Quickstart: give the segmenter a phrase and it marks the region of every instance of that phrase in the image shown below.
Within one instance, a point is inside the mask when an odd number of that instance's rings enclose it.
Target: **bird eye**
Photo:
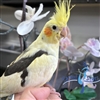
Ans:
[[[57,26],[53,25],[52,28],[54,30],[58,29],[57,28]]]

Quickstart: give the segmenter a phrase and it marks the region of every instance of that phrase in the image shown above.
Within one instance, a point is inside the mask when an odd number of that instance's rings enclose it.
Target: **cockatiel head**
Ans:
[[[59,0],[59,2],[58,6],[56,2],[54,2],[55,4],[55,12],[48,22],[46,23],[42,31],[43,35],[42,33],[43,37],[43,38],[46,42],[53,43],[58,43],[59,39],[63,36],[64,38],[65,34],[65,28],[67,27],[67,23],[69,19],[70,15],[70,11],[73,7],[73,5],[70,9],[70,4],[71,0],[67,1],[69,0]]]

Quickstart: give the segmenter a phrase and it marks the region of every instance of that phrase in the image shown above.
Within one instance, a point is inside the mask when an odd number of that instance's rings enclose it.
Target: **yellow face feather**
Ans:
[[[58,6],[56,2],[54,2],[55,4],[55,8],[56,12],[54,14],[51,18],[51,20],[58,22],[56,23],[62,26],[66,26],[67,23],[70,17],[70,10],[75,6],[74,4],[71,8],[70,6],[71,0],[67,1],[69,0],[59,0],[59,2]]]
[[[63,32],[62,31],[67,25],[67,23],[69,19],[70,15],[70,11],[74,6],[74,4],[71,8],[70,6],[71,0],[67,1],[69,0],[59,0],[59,2],[58,6],[56,2],[54,2],[55,4],[55,12],[48,22],[46,23],[39,37],[41,37],[39,38],[44,37],[42,39],[46,42],[52,43],[55,44],[53,43],[58,43],[60,39],[62,36],[61,32],[62,34]]]

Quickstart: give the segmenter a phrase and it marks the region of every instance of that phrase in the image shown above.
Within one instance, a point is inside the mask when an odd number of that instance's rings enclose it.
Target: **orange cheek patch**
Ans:
[[[47,26],[44,30],[44,34],[49,37],[52,35],[52,30],[48,27]]]

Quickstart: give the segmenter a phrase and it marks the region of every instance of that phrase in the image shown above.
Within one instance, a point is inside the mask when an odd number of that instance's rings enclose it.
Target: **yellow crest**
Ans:
[[[74,4],[71,8],[70,6],[71,0],[67,1],[69,0],[59,0],[59,2],[58,6],[56,2],[54,2],[55,4],[55,10],[56,10],[54,14],[51,18],[51,20],[53,20],[57,22],[57,24],[64,26],[66,26],[67,23],[70,17],[70,10],[75,6]]]

